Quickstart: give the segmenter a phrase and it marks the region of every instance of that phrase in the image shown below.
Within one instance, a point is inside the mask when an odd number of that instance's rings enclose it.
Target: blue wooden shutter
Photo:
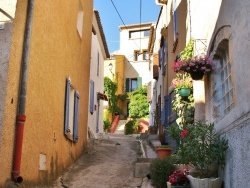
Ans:
[[[162,56],[161,47],[158,52],[158,64],[160,68],[161,66]]]
[[[162,75],[165,75],[165,66],[164,68],[165,60],[165,46],[162,46],[161,49],[162,58],[161,61],[161,65]]]
[[[66,81],[65,99],[65,107],[64,122],[64,134],[67,135],[69,131],[69,106],[70,90],[71,85],[70,82],[70,78],[67,78]]]
[[[130,92],[130,79],[128,78],[126,78],[126,92]]]
[[[174,32],[174,41],[175,43],[178,37],[178,24],[177,9],[177,5],[176,0],[174,0],[173,3],[173,18]]]
[[[91,80],[90,83],[90,96],[89,109],[91,114],[93,114],[94,110],[94,81]]]
[[[137,88],[142,87],[142,77],[138,77],[137,80]]]
[[[76,91],[75,90],[74,97],[74,114],[73,129],[73,141],[76,142],[78,141],[78,119],[79,109],[78,111],[79,107],[79,99],[80,97],[78,92]]]

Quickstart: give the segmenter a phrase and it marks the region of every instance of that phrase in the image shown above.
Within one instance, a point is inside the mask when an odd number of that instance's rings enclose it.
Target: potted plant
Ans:
[[[169,175],[171,175],[175,169],[175,166],[173,165],[173,161],[172,157],[170,157],[161,159],[157,158],[153,159],[150,166],[149,173],[151,181],[151,183],[154,187],[159,188],[167,188],[167,183]]]
[[[173,70],[178,73],[179,72],[185,72],[190,73],[191,76],[193,80],[198,80],[202,79],[204,74],[207,73],[211,72],[214,68],[212,60],[206,55],[205,54],[201,54],[197,56],[194,56],[194,41],[192,38],[184,49],[180,54],[180,58],[177,58],[174,63],[173,66]]]
[[[189,165],[193,166],[197,171],[197,173],[192,175],[187,176],[190,182],[192,188],[199,188],[204,187],[204,182],[205,182],[211,185],[209,188],[220,188],[222,184],[221,178],[218,178],[218,172],[219,168],[223,168],[225,164],[226,151],[228,147],[228,143],[225,138],[221,138],[216,135],[214,131],[214,124],[207,124],[200,121],[193,124],[187,125],[185,129],[181,133],[182,140],[185,150],[181,151],[183,155],[185,161],[187,161]]]
[[[172,80],[172,83],[176,91],[177,92],[179,93],[181,97],[188,97],[190,95],[192,87],[193,87],[192,82],[192,80],[189,74],[187,73],[177,73],[176,76],[176,78]]]
[[[174,61],[174,66],[173,68],[175,72],[185,72],[190,73],[191,76],[193,80],[198,80],[202,79],[204,74],[207,73],[212,72],[214,68],[213,63],[213,62],[207,55],[203,54],[201,54],[201,55],[193,57],[191,60],[182,59],[178,59],[175,63]]]
[[[188,170],[175,170],[169,177],[169,181],[167,182],[168,188],[190,188],[189,181],[189,180],[186,175],[189,173]]]
[[[160,147],[159,145],[156,149],[157,154],[158,158],[165,158],[170,156],[172,152],[172,148],[168,145],[161,145]]]

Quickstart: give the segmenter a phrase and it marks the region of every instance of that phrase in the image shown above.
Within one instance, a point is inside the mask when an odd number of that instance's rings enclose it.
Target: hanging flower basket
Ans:
[[[190,88],[180,88],[178,91],[181,97],[188,97],[189,96],[191,92],[190,93]]]
[[[203,76],[204,76],[204,72],[200,71],[196,71],[198,72],[190,72],[191,78],[194,80],[202,80]]]
[[[192,60],[178,59],[178,60],[174,62],[173,69],[176,72],[185,72],[190,73],[191,76],[193,80],[201,80],[203,77],[205,73],[209,73],[213,71],[214,69],[213,61],[207,56],[203,54],[202,55],[196,56],[191,59]]]

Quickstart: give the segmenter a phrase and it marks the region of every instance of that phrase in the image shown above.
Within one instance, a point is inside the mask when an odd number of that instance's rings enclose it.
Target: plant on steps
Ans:
[[[132,134],[140,133],[139,132],[140,126],[138,120],[136,119],[132,119],[128,121],[125,125],[125,135]]]
[[[167,188],[167,182],[169,177],[173,172],[175,170],[174,161],[172,157],[171,156],[166,158],[161,159],[157,158],[152,161],[150,168],[150,170],[151,184],[157,188]]]

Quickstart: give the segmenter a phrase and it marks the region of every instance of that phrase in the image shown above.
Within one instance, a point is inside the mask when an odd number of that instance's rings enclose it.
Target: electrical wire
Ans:
[[[114,0],[111,0],[111,2],[116,11],[124,26],[127,30],[128,30],[128,29],[120,14],[118,10],[113,1]],[[137,41],[133,40],[137,47],[140,48],[136,42]]]

